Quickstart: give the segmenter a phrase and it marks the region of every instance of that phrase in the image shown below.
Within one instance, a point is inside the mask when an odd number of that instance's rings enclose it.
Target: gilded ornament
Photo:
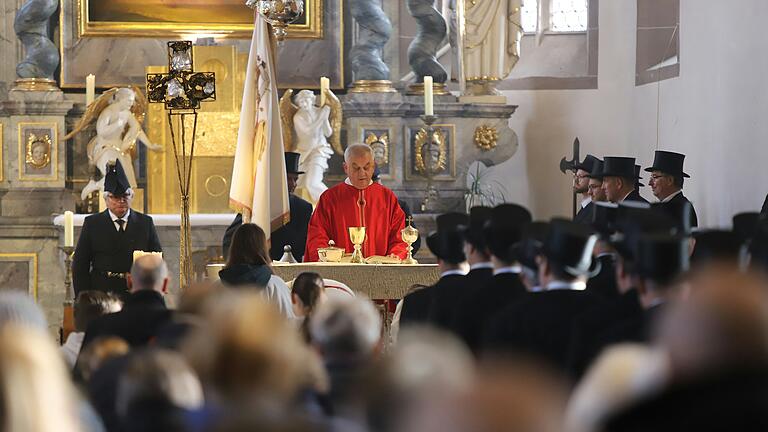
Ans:
[[[474,137],[474,141],[477,147],[484,151],[489,151],[493,149],[497,146],[498,142],[498,132],[495,127],[484,125],[480,125],[475,130]]]
[[[447,147],[445,133],[442,129],[435,129],[430,140],[428,134],[424,127],[417,132],[415,139],[415,170],[422,174],[435,174],[441,172],[446,169],[447,153]],[[427,163],[429,163],[429,173],[427,173]]]
[[[370,145],[374,158],[374,162],[379,166],[383,166],[389,164],[389,139],[387,131],[378,137],[373,133],[369,131],[364,141],[369,147]]]
[[[35,134],[30,134],[27,139],[26,152],[26,156],[25,160],[26,164],[34,168],[39,169],[44,168],[50,164],[50,151],[52,147],[52,142],[50,136],[46,134],[46,135],[39,136]]]

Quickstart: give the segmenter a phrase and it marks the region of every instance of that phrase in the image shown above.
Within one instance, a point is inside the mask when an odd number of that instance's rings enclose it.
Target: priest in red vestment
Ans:
[[[371,180],[375,166],[371,148],[364,144],[353,144],[346,149],[343,167],[348,177],[345,181],[325,191],[320,197],[309,224],[304,258],[305,262],[318,261],[317,248],[328,247],[328,240],[333,240],[336,246],[344,248],[348,254],[355,250],[349,236],[348,227],[364,226],[366,230],[366,238],[362,246],[363,257],[392,255],[405,259],[407,244],[402,240],[401,231],[404,227],[405,215],[398,203],[396,196],[391,190]]]

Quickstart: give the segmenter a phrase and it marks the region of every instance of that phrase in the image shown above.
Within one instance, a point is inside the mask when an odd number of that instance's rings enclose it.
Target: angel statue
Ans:
[[[316,97],[311,90],[302,90],[293,99],[297,105],[290,101],[294,91],[288,89],[280,100],[281,119],[283,123],[283,134],[285,150],[300,152],[299,169],[306,174],[298,178],[296,194],[314,204],[318,201],[319,197],[328,188],[323,182],[323,174],[328,168],[328,161],[335,151],[339,154],[343,154],[340,141],[341,115],[341,103],[331,91],[326,91],[326,104],[319,107],[315,105]]]
[[[136,154],[136,144],[137,140],[153,151],[162,151],[164,147],[151,143],[141,126],[146,111],[147,101],[140,89],[135,86],[131,88],[113,88],[104,93],[88,106],[83,117],[74,128],[63,140],[67,140],[83,130],[95,121],[96,125],[96,136],[87,144],[87,152],[89,165],[97,167],[101,174],[100,181],[92,178],[82,191],[81,196],[83,200],[94,191],[103,191],[107,164],[119,159],[132,188],[137,186],[132,161]]]

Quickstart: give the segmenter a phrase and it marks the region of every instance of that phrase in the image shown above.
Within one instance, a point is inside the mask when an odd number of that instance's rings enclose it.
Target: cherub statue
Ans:
[[[163,147],[152,143],[143,130],[141,125],[146,111],[147,101],[140,89],[135,86],[131,88],[113,88],[104,93],[89,105],[83,117],[73,131],[63,138],[67,140],[83,130],[95,121],[97,135],[88,143],[87,150],[89,165],[97,167],[101,174],[101,179],[97,180],[92,178],[82,191],[80,198],[84,199],[95,190],[103,191],[107,164],[119,159],[132,188],[137,186],[132,161],[136,154],[136,144],[137,140],[153,151],[162,151]]]
[[[295,151],[300,153],[299,168],[306,173],[299,178],[297,185],[297,194],[315,204],[327,187],[323,182],[323,175],[328,166],[328,161],[335,150],[339,155],[343,154],[340,141],[341,115],[341,104],[332,92],[326,91],[326,105],[319,107],[315,105],[316,98],[313,92],[309,90],[302,90],[293,99],[297,105],[291,102],[293,91],[288,89],[280,100],[281,119],[283,123],[284,144],[286,151]]]

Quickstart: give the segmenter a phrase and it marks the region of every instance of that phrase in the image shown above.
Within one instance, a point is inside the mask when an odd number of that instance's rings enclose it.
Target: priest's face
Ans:
[[[343,163],[344,170],[353,186],[359,189],[363,189],[369,186],[375,167],[375,165],[371,154],[367,152],[361,152],[356,154],[351,154],[348,160]]]

